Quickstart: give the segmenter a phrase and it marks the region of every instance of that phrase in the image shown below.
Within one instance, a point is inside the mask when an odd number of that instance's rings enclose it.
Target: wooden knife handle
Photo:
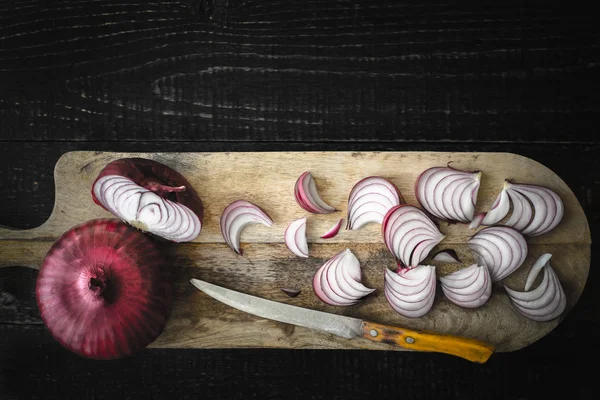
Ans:
[[[371,341],[390,344],[413,350],[444,353],[460,357],[473,362],[481,363],[485,363],[496,349],[493,345],[478,340],[429,332],[420,331],[363,321],[362,328],[362,336]]]

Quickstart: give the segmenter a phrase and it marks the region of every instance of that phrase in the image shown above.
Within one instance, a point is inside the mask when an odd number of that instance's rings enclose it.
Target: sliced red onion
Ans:
[[[281,287],[281,291],[290,297],[292,297],[293,298],[298,296],[301,292],[302,291],[298,289],[282,288]]]
[[[309,212],[317,214],[325,214],[337,211],[335,208],[325,203],[320,197],[317,190],[315,181],[310,172],[306,171],[298,178],[295,184],[294,192],[297,203],[304,209]]]
[[[436,287],[436,278],[435,267],[431,266],[422,265],[411,269],[404,268],[395,273],[386,268],[384,282],[384,291],[386,298],[393,309],[400,314],[406,317],[413,318],[417,318],[423,316],[428,313],[432,306],[435,297]]]
[[[493,282],[500,281],[512,273],[524,262],[528,252],[527,244],[523,236],[519,232],[512,228],[504,226],[491,226],[483,229],[476,233],[468,242],[469,247],[477,259],[480,265],[485,265],[489,270]]]
[[[474,264],[469,267],[463,269],[444,277],[440,277],[440,281],[443,293],[450,301],[463,308],[475,308],[481,306],[490,298],[492,290],[492,282],[488,268],[485,266],[480,266]]]
[[[152,160],[139,158],[124,158],[113,161],[104,167],[94,182],[92,189],[92,200],[120,219],[141,230],[174,242],[186,242],[195,239],[200,232],[202,226],[203,208],[201,199],[185,178],[176,171],[165,165]]]
[[[510,204],[509,197],[507,193],[507,186],[505,182],[504,188],[498,196],[490,209],[485,215],[482,221],[482,225],[493,225],[497,223],[503,219],[508,213],[510,209]]]
[[[417,267],[422,260],[428,255],[432,248],[446,237],[437,228],[425,213],[416,207],[405,204],[401,204],[393,207],[387,212],[382,222],[382,231],[384,242],[389,250],[404,266]]]
[[[116,175],[105,175],[98,179],[94,185],[93,192],[98,202],[118,218],[143,231],[151,233],[174,242],[185,242],[190,241],[197,237],[201,229],[201,223],[198,215],[184,205],[162,197],[157,193],[144,188],[129,179]]]
[[[514,308],[527,318],[537,321],[544,322],[552,320],[560,316],[564,311],[566,307],[566,296],[558,278],[550,263],[551,254],[543,254],[536,262],[528,274],[525,292],[520,292],[504,286]],[[545,271],[544,277],[541,283],[535,289],[528,291],[537,276],[542,269]]]
[[[545,187],[527,184],[515,184],[507,181],[505,185],[513,202],[513,215],[505,225],[514,226],[517,230],[517,224],[521,231],[524,235],[535,236],[546,233],[555,228],[562,219],[564,212],[564,205],[560,197],[553,191]],[[528,206],[533,208],[533,217],[528,211]],[[524,202],[531,203],[525,206]]]
[[[525,286],[525,291],[529,290],[533,284],[541,269],[547,265],[551,258],[553,254],[545,253],[537,259],[533,266],[528,274],[527,279]]]
[[[477,171],[473,172],[462,171],[448,166],[446,167],[433,167],[428,169],[421,173],[416,182],[415,187],[415,192],[417,199],[424,209],[432,215],[445,221],[468,222],[473,219],[481,177],[481,172]]]
[[[372,176],[359,181],[353,188],[349,196],[348,205],[347,229],[358,229],[367,224],[372,222],[381,223],[387,211],[393,206],[406,203],[403,196],[395,185],[388,180],[384,178],[376,176]]]
[[[484,213],[479,213],[474,216],[469,226],[470,229],[475,229],[482,225],[484,218],[485,220],[486,215],[485,211]]]
[[[240,239],[241,233],[244,227],[249,224],[262,224],[268,227],[272,226],[273,222],[266,212],[256,205],[246,200],[238,200],[233,202],[224,209],[220,219],[220,226],[222,235],[229,246],[239,255],[243,255],[243,251],[240,248]]]
[[[435,254],[432,258],[432,260],[447,263],[461,263],[461,262],[457,254],[454,250],[450,249],[443,249],[445,250],[441,250]]]
[[[317,270],[313,279],[313,288],[317,296],[325,303],[336,306],[347,306],[355,304],[363,297],[376,290],[368,288],[361,283],[360,263],[353,253],[348,248],[330,259]]]
[[[338,234],[343,222],[343,218],[342,218],[323,235],[322,234],[321,238],[326,239],[332,238],[336,236]]]
[[[298,256],[307,258],[309,256],[308,251],[308,246],[306,236],[306,217],[302,218],[294,221],[289,224],[285,231],[284,236],[285,243],[290,251]]]
[[[510,226],[520,231],[526,227],[530,223],[533,216],[533,208],[531,204],[527,198],[523,195],[517,191],[507,190],[509,197],[513,207],[512,211],[511,216],[508,221],[506,221],[505,225]]]

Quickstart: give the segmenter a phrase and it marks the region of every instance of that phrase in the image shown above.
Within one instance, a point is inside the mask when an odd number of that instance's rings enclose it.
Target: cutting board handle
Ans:
[[[11,228],[4,226],[0,226],[0,267],[20,266],[38,269],[46,254],[56,239],[40,236],[41,227],[25,230],[20,230]]]

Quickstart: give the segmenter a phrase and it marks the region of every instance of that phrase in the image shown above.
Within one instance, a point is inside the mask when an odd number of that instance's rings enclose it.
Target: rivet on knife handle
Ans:
[[[394,345],[413,350],[444,353],[460,357],[478,363],[485,363],[496,349],[493,345],[474,339],[460,337],[427,332],[395,327],[371,322],[363,321],[362,330],[362,336],[372,341]]]

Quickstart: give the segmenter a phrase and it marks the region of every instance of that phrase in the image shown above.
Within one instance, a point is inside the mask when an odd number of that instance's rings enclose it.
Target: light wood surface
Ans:
[[[91,202],[91,183],[105,164],[117,158],[133,156],[150,158],[165,163],[182,173],[198,191],[205,205],[204,228],[194,243],[168,245],[176,278],[176,297],[173,313],[165,332],[151,346],[156,347],[220,348],[227,347],[339,348],[394,349],[391,345],[361,339],[349,340],[248,315],[221,304],[198,291],[188,281],[194,277],[237,290],[282,302],[366,319],[378,323],[468,337],[492,343],[500,351],[512,351],[528,345],[550,332],[576,303],[584,287],[589,272],[591,239],[588,223],[577,199],[566,184],[553,172],[533,160],[511,153],[359,152],[177,153],[128,153],[70,152],[61,157],[55,168],[56,199],[53,212],[47,222],[35,229],[25,230],[0,229],[0,266],[20,265],[37,268],[52,243],[64,232],[73,226],[89,219],[112,216]],[[529,254],[523,266],[504,281],[510,287],[523,289],[526,273],[537,257],[545,252],[553,253],[552,263],[568,297],[567,311],[555,321],[541,323],[528,320],[514,310],[501,287],[495,286],[491,299],[483,306],[474,310],[461,309],[445,299],[439,290],[432,310],[423,318],[407,319],[394,312],[383,295],[383,270],[395,264],[393,258],[382,243],[379,224],[371,224],[355,232],[342,229],[336,238],[326,240],[318,238],[341,217],[345,217],[347,196],[355,182],[369,175],[381,175],[393,181],[399,188],[408,203],[416,205],[413,188],[417,175],[428,167],[444,165],[450,160],[459,169],[484,171],[477,209],[487,210],[501,189],[505,177],[520,183],[540,184],[555,190],[565,202],[565,217],[551,233],[528,239]],[[358,305],[350,307],[330,307],[316,298],[311,287],[311,278],[318,267],[343,248],[350,248],[361,261],[365,285],[379,289]],[[259,205],[275,220],[271,228],[259,225],[249,226],[241,235],[244,257],[237,256],[225,243],[219,229],[219,216],[229,202],[243,198]],[[341,211],[328,215],[312,215],[301,209],[294,200],[293,185],[298,176],[309,169],[315,178],[322,198]],[[440,229],[448,236],[431,254],[442,248],[455,248],[465,265],[454,265],[429,262],[439,266],[437,275],[444,275],[474,261],[465,244],[474,231],[465,225],[440,223]],[[307,234],[311,258],[302,259],[289,252],[283,242],[283,232],[289,222],[304,215],[308,217]],[[303,291],[297,298],[289,298],[279,290],[284,287],[298,288]]]

